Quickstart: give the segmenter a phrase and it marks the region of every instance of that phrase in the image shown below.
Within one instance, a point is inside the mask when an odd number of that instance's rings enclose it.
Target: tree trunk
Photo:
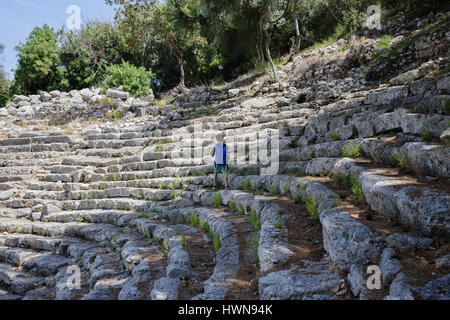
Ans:
[[[279,83],[279,81],[276,70],[275,66],[271,57],[269,44],[270,38],[268,33],[266,29],[264,33],[265,35],[265,48],[267,60],[268,60],[271,66],[275,82]]]
[[[276,70],[275,66],[271,57],[269,45],[269,43],[270,42],[266,41],[266,52],[267,58],[271,65],[272,70],[274,78],[274,81],[279,83],[279,81]]]
[[[183,88],[185,87],[185,73],[184,69],[182,56],[179,56],[177,53],[176,56],[179,65],[180,73],[180,79],[179,86]]]
[[[265,72],[265,58],[264,47],[262,39],[262,36],[260,39],[260,42],[258,46],[258,49],[260,57],[260,61],[263,72],[264,74]]]
[[[296,18],[294,18],[295,22],[296,40],[296,44],[295,53],[296,55],[299,51],[301,43],[301,37],[299,29],[298,19]]]

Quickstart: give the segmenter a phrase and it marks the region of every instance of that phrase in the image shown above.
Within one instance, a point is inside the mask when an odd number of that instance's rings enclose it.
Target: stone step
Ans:
[[[45,279],[42,277],[36,277],[26,272],[21,271],[17,268],[7,264],[0,263],[0,283],[7,287],[9,292],[20,295],[25,295],[29,291],[36,289],[41,286],[45,283]]]
[[[114,158],[120,158],[133,155],[138,154],[141,152],[144,147],[145,146],[139,146],[137,147],[124,147],[120,149],[105,149],[101,148],[97,149],[87,149],[83,151],[83,154],[88,157]]]
[[[60,143],[67,144],[71,142],[70,138],[67,136],[32,136],[34,137],[29,137],[2,139],[0,142],[0,146],[17,146],[21,145],[40,144],[40,145],[45,144],[49,144]]]
[[[374,211],[417,229],[427,236],[435,236],[447,238],[450,233],[449,219],[450,195],[446,192],[417,182],[412,178],[407,176],[393,177],[389,175],[390,170],[382,169],[372,169],[360,166],[352,159],[345,158],[336,162],[332,171],[338,174],[348,175],[352,174],[356,176],[361,184],[362,190],[367,202]]]
[[[360,144],[365,153],[371,158],[378,161],[380,160],[387,164],[393,164],[393,155],[397,155],[404,158],[408,162],[410,167],[415,170],[419,174],[450,178],[450,163],[446,160],[450,158],[450,146],[435,143],[421,142],[407,142],[400,146],[397,146],[390,141],[375,139],[365,139]]]
[[[111,179],[107,177],[107,181],[103,181],[87,183],[67,183],[63,185],[64,189],[68,191],[73,191],[104,190],[114,188],[138,188],[161,189],[159,190],[168,189],[187,189],[190,184],[197,185],[212,185],[212,180],[210,176],[188,177],[168,177],[147,179],[129,180],[124,181]],[[43,189],[47,189],[54,184],[46,184],[48,185],[39,186]],[[58,189],[54,191],[62,191]]]
[[[179,209],[172,212],[172,214],[177,216],[182,215],[185,221],[188,221],[189,215],[193,213],[204,220],[209,225],[212,232],[218,236],[221,242],[221,246],[216,257],[216,263],[213,274],[204,284],[204,293],[193,298],[194,300],[223,299],[228,291],[228,287],[232,285],[232,281],[236,276],[239,269],[239,247],[237,235],[232,223],[224,217],[231,213],[200,207],[192,209]],[[158,292],[163,291],[157,284],[152,294],[155,297],[162,296],[163,300],[165,295]],[[161,279],[163,283],[167,280]]]
[[[53,237],[41,236],[29,234],[20,234],[10,233],[8,234],[0,234],[0,246],[11,247],[16,247],[27,248],[35,250],[39,250],[52,251],[57,249],[63,241],[70,241],[61,237]]]
[[[31,221],[23,219],[0,218],[0,231],[5,232],[9,234],[17,234],[17,233],[29,235],[32,234],[40,236],[57,237],[63,236],[68,228],[72,226],[77,226],[84,227],[88,224],[79,222],[67,223],[47,222],[35,221]]]
[[[31,190],[26,190],[22,197],[20,198],[25,199],[33,199],[52,200],[61,200],[65,199],[65,192],[51,191]]]
[[[22,296],[15,294],[11,293],[7,290],[5,290],[6,288],[1,289],[1,284],[0,287],[0,301],[8,301],[21,300],[22,298]]]
[[[49,161],[52,159],[58,159],[63,158],[68,156],[73,152],[71,151],[44,151],[40,152],[12,152],[4,153],[0,152],[0,160],[4,160],[8,161],[37,159],[48,159]]]
[[[11,182],[15,182],[22,181],[28,177],[28,175],[9,175],[5,176],[0,176],[0,183]]]
[[[11,175],[30,175],[34,173],[39,174],[43,174],[49,171],[45,169],[41,166],[31,166],[23,167],[25,166],[20,167],[14,166],[8,166],[6,167],[1,167],[0,170],[0,175],[4,176]]]
[[[20,267],[29,259],[31,259],[39,256],[40,254],[36,251],[28,249],[17,248],[1,247],[0,248],[0,262],[1,262],[12,265],[16,267]]]
[[[58,208],[65,210],[71,210],[102,209],[137,210],[140,206],[145,205],[148,201],[144,200],[124,199],[97,199],[83,200],[75,201],[77,200],[65,201],[52,201],[40,199],[18,199],[14,200],[5,201],[5,207],[13,209],[19,209],[32,208],[36,206],[43,205],[42,213],[58,211]]]
[[[52,143],[48,144],[32,144],[17,146],[0,147],[0,155],[6,153],[10,153],[41,152],[65,152],[70,150],[70,145],[67,143]]]
[[[59,165],[61,161],[58,159],[46,159],[44,160],[34,159],[32,160],[2,160],[1,162],[4,167],[26,167],[30,166],[41,167],[48,166]]]

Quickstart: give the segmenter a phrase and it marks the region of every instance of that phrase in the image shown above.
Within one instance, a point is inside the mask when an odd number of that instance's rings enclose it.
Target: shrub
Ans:
[[[252,190],[252,186],[250,181],[249,178],[245,178],[244,183],[244,190]]]
[[[185,235],[182,235],[181,238],[181,245],[186,248],[187,241]]]
[[[133,65],[123,61],[121,65],[112,65],[106,68],[106,77],[103,83],[103,88],[110,88],[114,87],[123,86],[124,90],[133,94],[137,96],[148,94],[153,76],[151,70],[147,71],[145,68],[141,67],[138,68]]]
[[[233,201],[229,201],[228,205],[230,209],[233,213],[237,211],[237,209],[236,205]]]
[[[221,242],[219,236],[220,235],[215,235],[213,238],[213,245],[216,252],[218,252],[220,250],[221,246]]]
[[[222,198],[220,193],[218,192],[213,195],[212,204],[215,206],[221,206],[222,204]]]
[[[339,134],[335,131],[333,130],[331,133],[330,138],[332,141],[336,141],[340,140],[340,138]]]
[[[303,190],[306,190],[307,189],[307,185],[302,183],[299,183],[298,186],[300,188]]]
[[[374,58],[377,59],[384,52],[390,48],[390,44],[392,39],[391,35],[383,35],[377,42],[377,50],[374,55]]]
[[[350,143],[345,146],[341,148],[341,156],[343,157],[356,158],[361,157],[363,153],[362,150],[362,149],[358,144],[354,143]]]
[[[311,159],[312,157],[312,159],[316,157],[316,155],[314,151],[310,151],[309,153]]]
[[[296,193],[295,191],[294,198],[294,203],[301,203],[302,201],[301,197],[298,191]]]
[[[285,195],[288,195],[290,193],[290,189],[288,183],[284,183],[283,186],[283,191]]]
[[[447,101],[442,101],[441,106],[440,108],[442,112],[446,115],[450,115],[450,100],[445,100]]]
[[[411,162],[407,159],[407,157],[398,153],[392,152],[391,155],[391,159],[392,165],[400,168],[403,170],[407,171],[411,171],[412,170],[412,166]]]
[[[164,249],[167,251],[169,251],[169,246],[167,240],[168,239],[164,239],[162,244]]]
[[[183,216],[181,215],[179,215],[176,220],[175,223],[178,224],[183,224],[185,223],[184,220]]]
[[[245,211],[245,210],[242,204],[240,203],[238,203],[237,208],[237,209],[239,213],[239,214],[244,215]]]
[[[270,192],[273,194],[279,194],[279,190],[277,185],[272,185],[270,189]]]
[[[123,118],[123,117],[125,114],[125,109],[121,108],[123,109],[114,109],[110,111],[109,116],[114,122],[116,122]]]
[[[249,221],[253,227],[255,231],[259,231],[261,228],[261,224],[260,217],[257,216],[256,211],[254,208],[252,208],[249,214]]]
[[[308,194],[306,198],[306,200],[305,205],[308,212],[314,221],[315,220],[319,218],[318,204],[317,201],[313,195],[312,194]]]
[[[259,263],[259,257],[258,252],[260,237],[260,233],[258,232],[254,232],[251,238],[250,243],[249,250],[253,256],[257,263]]]
[[[189,225],[193,226],[193,227],[197,226],[198,220],[198,218],[195,212],[192,212],[189,216]]]
[[[421,136],[422,140],[426,142],[430,142],[432,140],[432,136],[428,130],[428,128],[424,125],[421,129]]]
[[[337,25],[336,30],[336,36],[339,38],[344,36],[350,33],[354,33],[360,29],[367,17],[367,15],[358,11],[356,8],[351,8],[342,12],[342,17],[341,22]]]
[[[276,229],[281,229],[283,228],[283,224],[281,218],[278,217],[276,223],[275,222],[274,226]]]
[[[356,204],[361,206],[365,204],[366,203],[364,193],[363,195],[362,187],[358,179],[355,175],[350,175],[350,181],[352,194],[352,198],[353,200]]]
[[[337,194],[336,197],[336,206],[340,206],[341,202],[341,198],[339,194]]]
[[[199,229],[203,231],[209,231],[209,227],[203,218],[199,218],[198,225]]]
[[[60,34],[61,54],[61,62],[67,71],[66,78],[71,89],[81,89],[94,86],[98,86],[104,79],[107,65],[120,64],[124,52],[123,43],[124,45],[123,36],[115,24],[96,21],[84,23],[79,31],[75,32],[71,31],[66,32],[62,31]]]

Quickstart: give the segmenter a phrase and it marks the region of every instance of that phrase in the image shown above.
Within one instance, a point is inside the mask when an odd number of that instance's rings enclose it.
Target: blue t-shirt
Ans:
[[[212,148],[215,150],[215,163],[218,164],[227,164],[227,149],[226,145],[222,142],[218,143]]]

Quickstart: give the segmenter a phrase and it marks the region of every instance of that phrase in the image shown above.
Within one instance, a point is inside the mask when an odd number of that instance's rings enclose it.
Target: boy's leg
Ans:
[[[214,173],[214,179],[213,177],[214,181],[214,187],[218,186],[217,185],[217,172]]]
[[[224,174],[225,186],[227,189],[228,185],[228,173],[226,172]]]

